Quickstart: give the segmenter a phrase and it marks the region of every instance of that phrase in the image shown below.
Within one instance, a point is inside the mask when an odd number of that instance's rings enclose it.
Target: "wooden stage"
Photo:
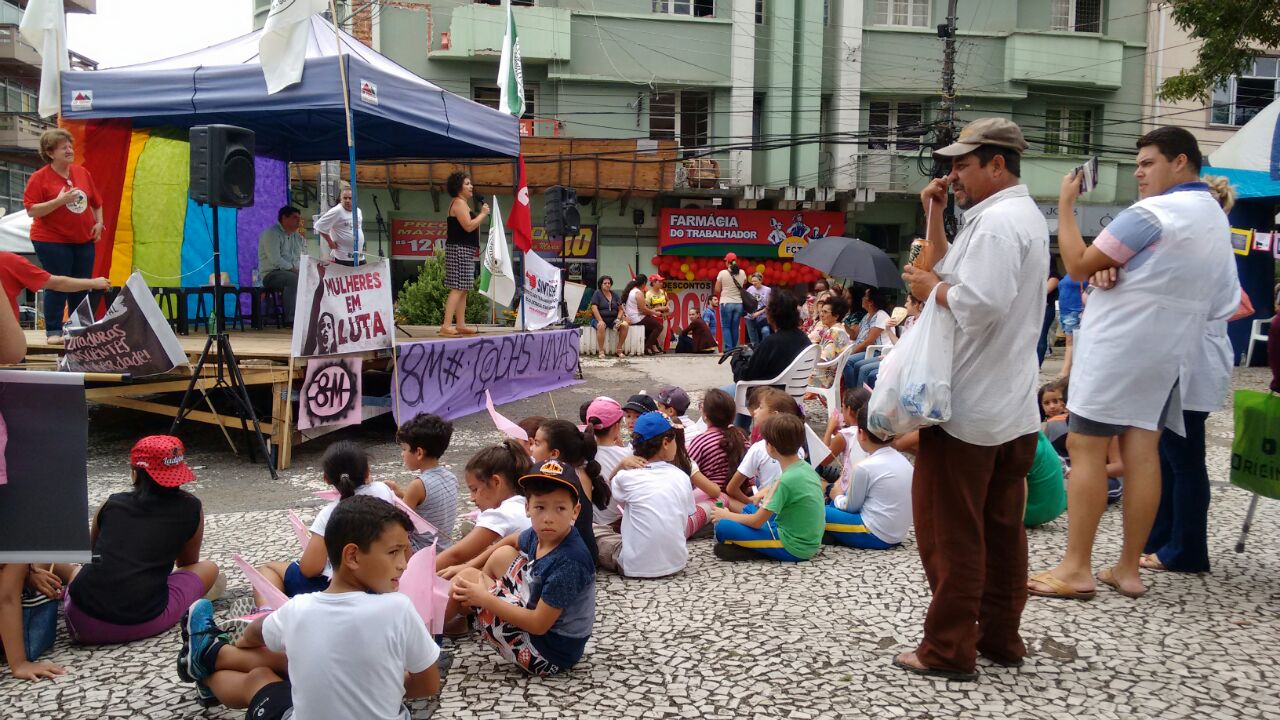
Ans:
[[[300,431],[295,428],[293,403],[296,398],[296,383],[302,382],[306,367],[304,359],[290,359],[291,331],[278,329],[227,332],[246,386],[270,386],[271,412],[257,418],[279,469],[289,468],[293,445],[327,433],[330,428]],[[87,401],[174,417],[190,381],[192,370],[205,346],[207,334],[177,335],[191,365],[162,375],[136,378],[115,374],[85,373]],[[234,453],[239,451],[228,430],[243,430],[246,423],[239,416],[219,413],[209,395],[202,395],[184,421],[218,425]],[[47,345],[43,331],[26,330],[28,348],[25,363],[8,369],[54,370],[62,345]],[[438,326],[399,326],[396,333],[396,343],[415,342],[442,338]],[[391,350],[381,350],[362,354],[366,370],[389,371],[393,364]],[[366,396],[362,420],[391,412],[390,404],[374,402]],[[215,363],[209,361],[195,387],[203,391],[212,386],[215,380]],[[483,336],[496,336],[516,332],[512,327],[483,326]]]

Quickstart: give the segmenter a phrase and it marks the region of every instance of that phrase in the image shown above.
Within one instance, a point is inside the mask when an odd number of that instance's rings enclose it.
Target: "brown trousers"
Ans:
[[[1027,600],[1027,543],[1022,521],[1026,500],[1025,479],[1033,462],[1038,436],[1032,433],[997,446],[985,447],[962,442],[935,426],[922,429],[913,482],[912,501],[918,548],[933,596],[924,623],[924,636],[916,651],[919,660],[930,668],[973,671],[978,651],[999,662],[1012,662],[1024,657],[1026,650],[1019,633],[1020,616]]]
[[[661,349],[664,343],[663,335],[665,330],[665,324],[657,318],[649,315],[645,315],[640,324],[644,328],[645,336],[645,351],[649,350],[653,348],[657,348]]]

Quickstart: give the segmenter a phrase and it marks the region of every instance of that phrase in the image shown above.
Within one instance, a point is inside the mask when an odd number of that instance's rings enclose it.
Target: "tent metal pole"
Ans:
[[[336,0],[330,0],[330,12],[334,28],[344,107],[350,183],[352,195],[352,228],[354,244],[353,263],[358,266],[360,262],[362,246],[361,240],[363,233],[357,193],[357,177],[352,114],[347,70],[337,12]]]

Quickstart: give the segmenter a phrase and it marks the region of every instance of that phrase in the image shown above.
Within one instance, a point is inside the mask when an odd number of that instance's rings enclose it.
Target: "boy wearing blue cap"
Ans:
[[[696,510],[690,476],[673,464],[677,451],[676,429],[662,412],[648,412],[638,417],[632,429],[633,454],[647,461],[647,466],[617,471],[611,483],[612,495],[610,506],[597,515],[595,531],[600,567],[628,577],[653,578],[671,575],[682,570],[687,563],[686,520]],[[605,526],[620,516],[622,520],[620,534]]]
[[[457,614],[461,606],[474,607],[482,635],[502,656],[529,674],[545,677],[570,668],[580,660],[592,630],[595,608],[595,566],[590,553],[574,525],[581,508],[575,468],[551,459],[519,479],[532,527],[516,536],[509,536],[454,577],[447,617]],[[483,562],[483,572],[474,564]]]

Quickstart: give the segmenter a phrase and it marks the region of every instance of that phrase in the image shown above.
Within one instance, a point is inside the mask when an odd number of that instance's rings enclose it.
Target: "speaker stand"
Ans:
[[[213,263],[214,267],[213,302],[212,317],[205,323],[210,334],[192,372],[191,380],[182,398],[170,429],[170,434],[177,435],[179,426],[194,408],[197,398],[196,387],[211,356],[215,364],[213,384],[199,392],[206,395],[210,390],[227,389],[237,410],[243,432],[248,432],[248,424],[252,423],[254,436],[249,443],[250,462],[256,462],[255,448],[261,452],[272,480],[278,480],[275,464],[251,401],[224,325],[222,279],[220,261],[218,205],[209,205],[212,210]]]

